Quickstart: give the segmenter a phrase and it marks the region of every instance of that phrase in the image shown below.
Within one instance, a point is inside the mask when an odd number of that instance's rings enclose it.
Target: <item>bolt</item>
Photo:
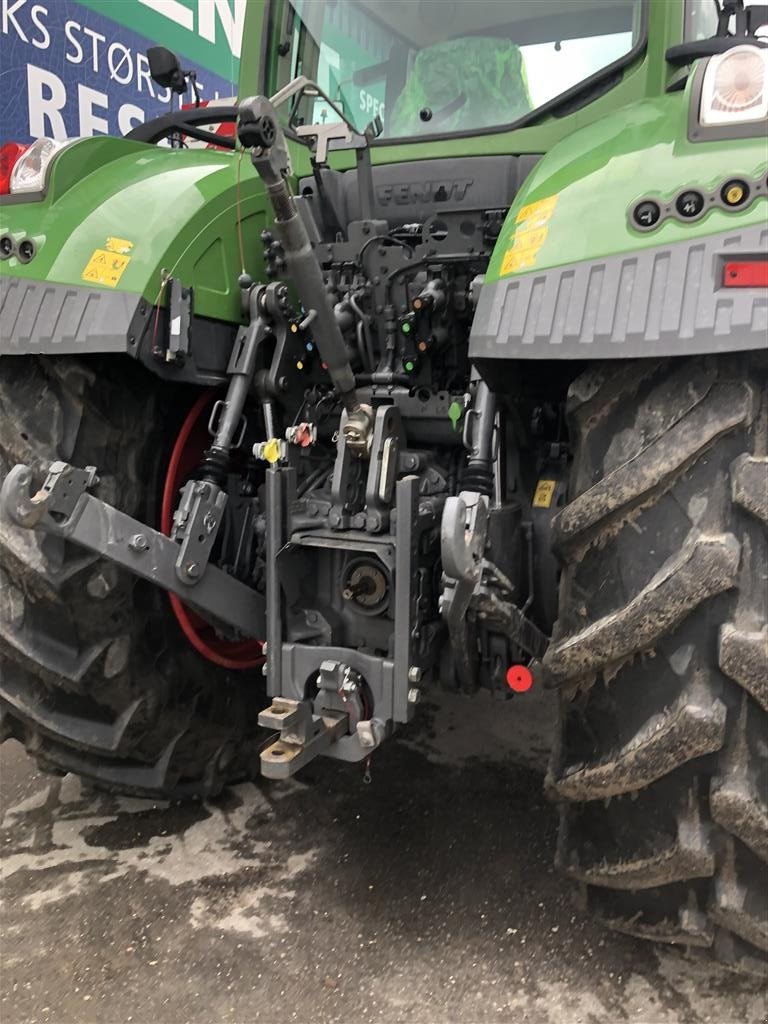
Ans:
[[[417,666],[410,666],[408,673],[408,681],[415,684],[420,682],[422,677],[422,673],[421,669]]]
[[[265,640],[262,644],[262,653],[265,657],[266,656],[268,651],[268,644]]]
[[[129,547],[133,550],[140,553],[148,550],[150,545],[146,535],[141,533],[133,535],[129,541]]]
[[[417,687],[413,687],[408,690],[407,701],[411,704],[416,704],[420,699],[421,692]]]
[[[191,578],[195,578],[199,575],[200,569],[199,565],[196,563],[188,563],[184,568],[184,572],[187,577]]]
[[[210,512],[206,512],[203,518],[203,525],[207,533],[212,533],[216,526],[216,519]]]

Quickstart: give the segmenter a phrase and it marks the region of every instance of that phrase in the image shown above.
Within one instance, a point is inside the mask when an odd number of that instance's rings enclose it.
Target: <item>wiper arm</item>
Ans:
[[[720,54],[736,46],[746,43],[761,47],[766,47],[765,41],[759,38],[730,36],[726,37],[715,37],[709,39],[690,41],[675,45],[667,49],[665,56],[666,61],[674,67],[680,67],[699,59]]]

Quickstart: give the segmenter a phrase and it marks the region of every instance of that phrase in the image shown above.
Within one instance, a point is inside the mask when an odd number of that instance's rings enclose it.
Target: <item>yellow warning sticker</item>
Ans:
[[[547,225],[557,204],[558,193],[522,207],[515,218],[516,227],[511,240],[512,244],[505,252],[499,274],[503,276],[533,266],[537,255],[547,237],[548,229]]]
[[[111,236],[106,238],[106,249],[111,252],[126,255],[130,253],[134,246],[134,242],[124,239]]]
[[[102,249],[96,249],[92,254],[82,273],[82,279],[87,282],[115,288],[131,260],[130,256]]]
[[[536,257],[547,236],[548,228],[541,227],[531,230],[523,230],[516,233],[513,244],[505,253],[500,273],[505,274],[534,265]]]
[[[540,228],[521,230],[516,233],[514,244],[514,249],[519,252],[525,252],[531,250],[538,252],[547,236],[548,232],[548,227],[538,227]]]
[[[546,508],[550,508],[555,491],[557,482],[554,480],[547,480],[543,479],[538,481],[532,503],[533,507]]]
[[[500,276],[507,275],[519,270],[534,266],[535,261],[536,251],[531,249],[519,251],[513,247],[505,252],[500,270]]]
[[[557,203],[559,193],[546,198],[527,205],[521,208],[516,217],[516,224],[521,224],[525,223],[526,228],[544,225],[551,217]]]

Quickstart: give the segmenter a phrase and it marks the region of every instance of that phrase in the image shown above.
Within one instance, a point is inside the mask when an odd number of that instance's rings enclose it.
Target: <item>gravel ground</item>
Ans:
[[[483,1022],[562,1024],[760,1022],[766,1018],[765,993],[757,983],[601,929],[581,915],[566,883],[551,870],[556,829],[555,811],[542,799],[540,773],[551,733],[551,704],[531,694],[504,705],[454,696],[421,708],[418,721],[374,757],[372,784],[363,785],[360,769],[321,759],[290,782],[238,785],[208,804],[171,805],[106,796],[84,788],[74,776],[56,780],[37,773],[15,742],[0,747],[3,903],[0,1019],[6,1024],[241,1022],[476,1024]]]

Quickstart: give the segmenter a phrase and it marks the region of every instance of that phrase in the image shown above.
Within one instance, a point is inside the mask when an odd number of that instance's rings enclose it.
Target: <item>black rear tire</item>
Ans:
[[[255,721],[264,701],[260,670],[237,672],[222,669],[201,657],[188,643],[171,612],[166,594],[84,549],[51,536],[18,528],[0,517],[0,715],[3,737],[17,737],[44,769],[61,773],[70,771],[105,789],[172,798],[214,795],[228,782],[258,773],[258,728]],[[38,478],[53,459],[99,467],[98,496],[141,520],[156,526],[165,449],[196,394],[169,388],[133,362],[120,357],[85,359],[4,356],[0,361],[0,480],[17,461],[31,465]]]
[[[563,689],[560,744],[553,757],[547,784],[561,807],[558,865],[579,883],[588,906],[612,928],[656,941],[714,950],[716,957],[741,969],[764,971],[768,943],[768,903],[765,886],[768,841],[768,363],[764,354],[605,364],[589,369],[572,384],[567,402],[575,457],[569,503],[555,519],[555,537],[563,564],[559,619],[545,662],[550,678]]]

